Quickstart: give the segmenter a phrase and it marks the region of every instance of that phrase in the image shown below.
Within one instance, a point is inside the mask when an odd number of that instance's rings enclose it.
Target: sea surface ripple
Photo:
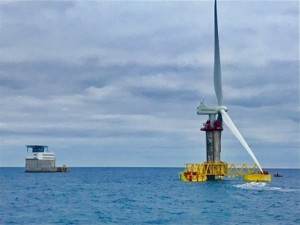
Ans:
[[[179,180],[177,175],[183,168],[70,168],[70,173],[24,173],[24,168],[0,168],[0,224],[42,225],[53,224],[61,225],[72,224],[128,224],[132,225],[139,224],[233,224],[300,224],[299,204],[300,200],[300,170],[284,169],[268,170],[272,173],[278,172],[284,176],[279,178],[272,177],[272,182],[246,182],[239,180],[228,180],[197,183],[186,183]]]

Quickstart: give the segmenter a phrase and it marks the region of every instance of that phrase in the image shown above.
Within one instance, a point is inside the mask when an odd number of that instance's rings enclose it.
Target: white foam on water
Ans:
[[[264,182],[248,182],[246,183],[234,185],[235,187],[243,189],[252,190],[258,190],[273,191],[290,192],[300,192],[300,189],[286,189],[278,187],[273,187],[268,184]]]
[[[263,182],[250,182],[248,183],[239,184],[235,185],[235,186],[239,188],[246,189],[250,189],[261,190],[267,186],[267,184]]]

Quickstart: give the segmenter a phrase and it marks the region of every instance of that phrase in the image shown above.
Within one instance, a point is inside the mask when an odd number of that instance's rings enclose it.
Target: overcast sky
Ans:
[[[78,166],[151,166],[182,167],[188,162],[206,161],[205,142],[205,133],[199,130],[208,117],[196,115],[196,109],[202,100],[208,105],[217,105],[213,84],[213,1],[122,1],[118,2],[104,1],[0,1],[0,166],[25,166],[26,144],[48,145],[50,150],[56,152],[57,165]],[[223,102],[229,109],[228,113],[246,140],[263,167],[285,168],[300,167],[299,90],[299,1],[250,1],[218,1],[218,9],[223,87]],[[222,134],[222,160],[228,162],[252,162],[251,158],[226,126]]]

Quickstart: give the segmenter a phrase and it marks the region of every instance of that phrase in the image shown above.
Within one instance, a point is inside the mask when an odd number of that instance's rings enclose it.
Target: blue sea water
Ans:
[[[272,173],[278,172],[284,176],[280,178],[272,177],[272,182],[268,183],[244,182],[240,180],[233,180],[213,181],[198,183],[181,182],[178,178],[178,174],[183,168],[71,168],[69,173],[24,173],[24,168],[0,168],[0,224],[24,224],[28,225],[59,224],[131,224],[232,224],[300,224],[300,181],[300,170],[285,169],[268,170]]]

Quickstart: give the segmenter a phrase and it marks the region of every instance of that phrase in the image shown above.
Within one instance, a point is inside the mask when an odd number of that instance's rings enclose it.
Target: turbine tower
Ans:
[[[263,171],[258,161],[250,148],[234,124],[227,113],[228,109],[223,104],[222,80],[221,73],[220,46],[219,45],[218,23],[217,16],[217,1],[215,0],[214,7],[214,87],[217,99],[218,106],[212,107],[208,107],[201,103],[197,108],[197,115],[208,115],[209,118],[201,130],[206,132],[206,148],[207,162],[221,162],[221,133],[223,129],[223,121],[226,125],[233,133],[250,155],[262,173]],[[215,179],[215,175],[209,175],[206,179]]]

